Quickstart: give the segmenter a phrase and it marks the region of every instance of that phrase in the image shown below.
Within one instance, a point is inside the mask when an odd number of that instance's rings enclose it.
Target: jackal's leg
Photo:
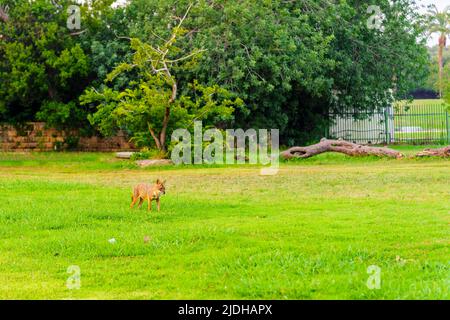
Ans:
[[[138,198],[133,196],[132,199],[132,201],[130,205],[130,208],[134,208],[133,207],[136,202]]]
[[[140,198],[140,203],[139,201],[138,208],[140,209],[141,208],[144,201],[144,199],[142,198]]]
[[[151,205],[151,203],[152,201],[150,196],[148,199],[148,211],[151,211],[152,210]]]
[[[156,200],[157,204],[157,209],[159,213],[160,210],[160,199],[159,198]]]

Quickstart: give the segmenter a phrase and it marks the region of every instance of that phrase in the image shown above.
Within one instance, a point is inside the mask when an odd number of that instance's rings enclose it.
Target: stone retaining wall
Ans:
[[[0,124],[0,151],[14,151],[18,152],[37,151],[48,151],[72,149],[80,151],[94,151],[105,152],[128,151],[136,150],[134,145],[128,142],[128,139],[123,132],[119,132],[117,136],[107,138],[92,136],[94,137],[78,137],[76,131],[67,132],[45,127],[45,123],[41,122],[30,122],[17,126],[6,124]]]

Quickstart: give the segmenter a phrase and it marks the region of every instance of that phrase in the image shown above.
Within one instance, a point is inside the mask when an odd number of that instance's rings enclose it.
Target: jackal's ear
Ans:
[[[156,184],[160,184],[161,182],[162,181],[158,178],[157,177]]]

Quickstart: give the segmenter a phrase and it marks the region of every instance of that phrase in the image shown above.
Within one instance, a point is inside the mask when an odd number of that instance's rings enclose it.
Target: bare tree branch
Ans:
[[[446,147],[435,149],[426,149],[416,154],[416,157],[427,157],[431,156],[446,157],[450,157],[450,146],[446,146]]]
[[[208,51],[205,49],[200,49],[202,50],[198,50],[194,52],[192,52],[192,53],[180,58],[178,58],[174,60],[167,60],[168,63],[173,63],[185,60],[190,58],[202,52]]]
[[[1,20],[6,23],[9,19],[9,15],[8,14],[9,10],[9,6],[5,5],[7,6],[0,6],[0,20]]]
[[[76,36],[84,33],[87,32],[87,29],[84,30],[76,32],[70,33],[71,36]]]

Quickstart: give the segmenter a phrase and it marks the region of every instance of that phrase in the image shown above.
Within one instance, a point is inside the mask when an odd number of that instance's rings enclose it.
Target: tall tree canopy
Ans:
[[[444,79],[443,80],[444,74],[443,75],[444,65],[443,52],[447,42],[447,38],[450,34],[450,6],[445,7],[441,12],[435,5],[431,5],[428,12],[427,20],[427,27],[430,33],[439,33],[438,48],[438,86],[439,94],[442,98],[443,91]]]
[[[404,98],[427,74],[427,52],[422,38],[423,32],[413,0],[377,1],[379,13],[371,9],[368,2],[357,0],[250,1],[228,0],[165,0],[130,0],[128,6],[114,10],[109,7],[110,1],[100,1],[93,7],[83,7],[88,14],[83,15],[81,33],[72,36],[65,26],[67,15],[62,11],[58,16],[51,7],[51,1],[41,0],[32,1],[0,0],[2,4],[9,3],[11,8],[9,21],[0,24],[0,33],[5,35],[0,41],[0,55],[7,58],[0,61],[0,80],[7,85],[0,89],[0,116],[4,121],[16,116],[29,119],[39,110],[44,117],[61,109],[62,102],[68,110],[82,110],[81,116],[97,111],[90,108],[90,104],[80,107],[78,97],[83,89],[93,87],[98,93],[105,88],[104,80],[119,62],[132,62],[133,51],[124,37],[140,39],[141,43],[154,44],[169,37],[177,20],[192,1],[193,7],[184,24],[185,32],[179,42],[179,52],[191,52],[195,47],[206,50],[190,68],[177,68],[172,75],[179,82],[178,93],[190,96],[194,81],[212,87],[216,85],[243,99],[247,108],[237,108],[227,124],[234,127],[279,128],[282,140],[284,144],[305,143],[321,137],[327,124],[327,113],[348,110],[373,110],[387,105],[397,98]],[[119,74],[108,86],[113,90],[133,90],[143,75],[136,71]]]
[[[367,27],[372,15],[368,10],[369,3],[358,1],[338,1],[322,0],[253,2],[220,0],[212,2],[199,0],[185,26],[188,30],[186,45],[206,48],[206,53],[194,71],[180,76],[219,84],[239,94],[250,108],[250,114],[237,117],[234,126],[249,127],[279,128],[284,143],[291,144],[296,140],[304,142],[322,135],[326,119],[325,115],[330,111],[338,112],[346,109],[359,110],[371,110],[386,106],[395,98],[402,97],[426,76],[427,55],[424,43],[419,41],[423,30],[418,22],[418,17],[412,1],[400,0],[391,5],[389,1],[377,1],[383,16],[383,31]],[[168,34],[171,15],[177,15],[187,1],[171,0],[162,2],[155,0],[133,0],[128,9],[129,19],[137,22],[130,28],[131,35],[145,39],[155,39],[162,34]]]
[[[157,149],[165,156],[167,151],[167,135],[169,127],[173,129],[181,127],[187,129],[197,120],[209,120],[208,124],[216,124],[221,121],[231,119],[235,107],[241,108],[243,104],[241,99],[235,98],[226,90],[216,85],[204,86],[197,81],[187,84],[180,82],[174,74],[179,70],[187,70],[194,65],[196,57],[205,50],[195,48],[190,52],[184,52],[178,45],[178,41],[186,31],[182,26],[192,6],[190,5],[185,13],[179,17],[175,17],[176,22],[168,38],[153,44],[145,43],[135,38],[130,39],[133,55],[131,63],[123,62],[116,67],[107,77],[109,83],[121,74],[137,69],[138,81],[130,81],[129,87],[121,91],[112,90],[108,87],[104,87],[100,92],[94,89],[89,90],[81,98],[82,104],[95,104],[97,111],[90,119],[92,123],[97,125],[105,133],[113,132],[118,128],[129,129],[132,133],[134,139],[142,139],[142,133],[150,134]],[[183,83],[185,90],[180,94],[177,89]]]
[[[41,0],[30,1],[10,0],[0,0],[1,5],[9,8],[7,21],[0,23],[0,121],[14,122],[28,120],[46,120],[51,126],[72,127],[83,127],[89,124],[86,118],[88,111],[80,108],[78,101],[80,95],[89,84],[98,83],[110,70],[121,58],[108,54],[108,49],[121,50],[114,41],[116,37],[108,27],[113,21],[115,30],[124,30],[119,19],[114,19],[118,11],[113,10],[110,6],[113,0],[96,1],[94,7],[81,6],[81,30],[71,30],[66,26],[69,15],[67,10],[72,1],[64,0],[57,1]]]

